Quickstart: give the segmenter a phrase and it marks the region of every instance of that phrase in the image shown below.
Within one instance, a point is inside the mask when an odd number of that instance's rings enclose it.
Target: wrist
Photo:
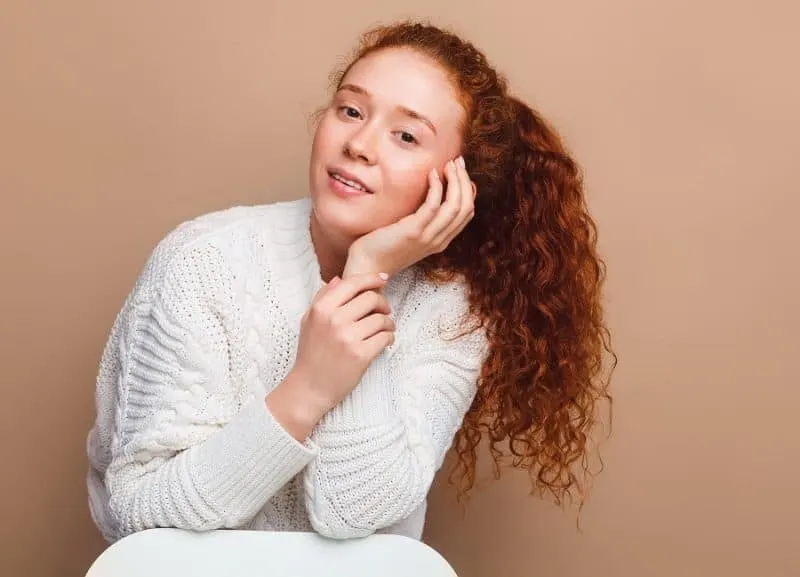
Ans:
[[[300,370],[293,368],[282,382],[272,391],[266,395],[265,402],[272,415],[284,428],[291,435],[298,441],[302,441],[309,437],[318,423],[333,406],[330,400],[319,394],[313,387],[310,380]]]
[[[394,271],[386,270],[384,263],[380,263],[374,258],[367,255],[354,244],[349,250],[342,277],[345,278],[352,276],[364,274],[385,273],[392,275]]]

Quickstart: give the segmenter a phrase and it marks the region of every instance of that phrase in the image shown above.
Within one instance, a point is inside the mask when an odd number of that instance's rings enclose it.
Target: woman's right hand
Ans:
[[[268,403],[275,411],[302,415],[301,422],[292,427],[298,437],[304,437],[322,416],[344,399],[357,384],[372,361],[388,346],[394,342],[395,323],[390,317],[390,307],[380,291],[387,283],[385,275],[371,273],[340,279],[336,277],[318,292],[302,320],[297,354],[294,366],[282,385],[268,396]],[[297,421],[288,416],[281,421]]]

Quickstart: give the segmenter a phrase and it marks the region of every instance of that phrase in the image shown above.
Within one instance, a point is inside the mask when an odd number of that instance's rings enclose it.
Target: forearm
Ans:
[[[173,527],[197,530],[238,527],[257,513],[271,496],[308,464],[315,454],[313,446],[303,446],[290,436],[264,406],[260,399],[247,406],[226,425],[206,440],[170,457],[154,455],[152,444],[143,436],[136,441],[137,448],[125,448],[110,466],[107,476],[111,509],[117,521],[119,537],[136,531],[157,527]]]
[[[293,369],[277,387],[267,395],[265,400],[267,407],[278,423],[295,439],[301,442],[309,438],[312,432],[332,406],[330,400],[318,393],[311,385],[310,381],[297,369]]]

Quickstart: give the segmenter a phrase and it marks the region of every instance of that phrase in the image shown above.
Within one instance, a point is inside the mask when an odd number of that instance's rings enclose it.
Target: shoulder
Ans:
[[[203,275],[206,281],[212,281],[227,268],[247,266],[246,262],[257,247],[263,245],[263,238],[276,228],[292,223],[308,211],[308,202],[304,199],[249,206],[236,206],[202,214],[182,222],[166,233],[156,244],[148,256],[137,282],[137,292],[142,293],[160,286],[168,279],[180,281],[196,275]]]
[[[412,333],[412,337],[420,342],[457,344],[474,349],[486,349],[486,333],[477,316],[471,311],[468,284],[460,278],[445,282],[437,282],[427,279],[418,270],[409,270],[404,272],[398,280],[401,287],[400,291],[399,324]]]
[[[469,307],[469,299],[467,283],[459,277],[449,281],[434,281],[427,278],[416,268],[411,268],[400,273],[393,279],[394,291],[402,301],[403,307],[407,314],[418,319],[424,318],[435,312],[446,313],[450,315],[462,315],[467,314]]]
[[[295,225],[296,220],[309,211],[309,202],[305,199],[290,201],[284,201],[267,204],[247,206],[236,206],[203,214],[180,223],[167,233],[156,245],[149,258],[163,261],[169,261],[182,254],[196,250],[209,245],[235,241],[261,231],[267,231],[277,226]]]

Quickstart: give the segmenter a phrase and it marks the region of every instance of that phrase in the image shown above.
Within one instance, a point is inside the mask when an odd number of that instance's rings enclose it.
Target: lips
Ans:
[[[343,169],[335,168],[328,168],[328,175],[332,178],[356,190],[359,190],[365,193],[372,194],[373,192],[365,185],[363,181],[358,178],[353,174],[348,172]]]

